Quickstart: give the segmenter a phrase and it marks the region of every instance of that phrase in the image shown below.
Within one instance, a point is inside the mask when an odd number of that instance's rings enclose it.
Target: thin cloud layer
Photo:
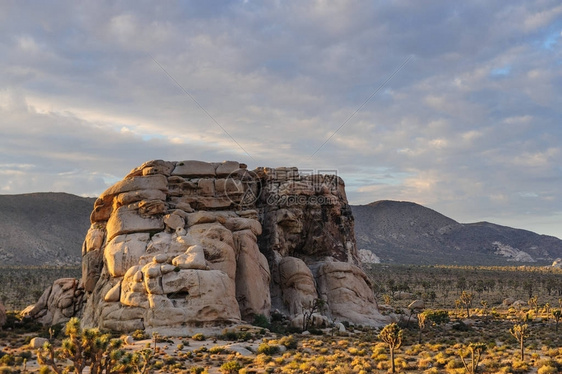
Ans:
[[[233,159],[248,163],[249,167],[295,165],[304,169],[335,170],[346,180],[350,202],[357,204],[383,199],[409,200],[424,204],[462,222],[486,220],[561,236],[562,201],[558,192],[562,181],[562,85],[561,54],[562,8],[557,1],[503,2],[398,1],[375,3],[366,1],[192,2],[157,4],[149,2],[60,2],[47,4],[15,1],[0,4],[0,129],[0,194],[57,190],[94,197],[134,167],[149,159],[201,159],[217,161]],[[334,132],[380,87],[379,91],[334,136]],[[410,57],[408,63],[382,88],[383,82]]]

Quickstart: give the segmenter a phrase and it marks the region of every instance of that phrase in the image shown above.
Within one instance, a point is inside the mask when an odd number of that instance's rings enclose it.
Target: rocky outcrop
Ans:
[[[80,284],[87,296],[82,318],[84,325],[119,331],[142,329],[168,334],[188,334],[198,328],[252,321],[256,315],[268,316],[274,308],[292,319],[300,315],[319,298],[324,300],[323,318],[375,325],[383,323],[384,319],[378,312],[369,281],[359,266],[353,231],[353,218],[345,194],[343,181],[334,175],[301,175],[296,168],[261,168],[251,171],[237,162],[210,163],[198,161],[169,162],[159,160],[148,162],[133,170],[121,181],[107,189],[96,201],[90,218],[91,225],[83,244],[82,279]],[[29,314],[59,320],[51,308],[51,296],[44,296]],[[59,307],[67,303],[55,302]]]
[[[46,289],[35,305],[29,306],[21,312],[22,318],[31,318],[46,325],[53,325],[66,322],[72,317],[81,315],[84,299],[84,289],[81,282],[73,278],[63,278],[55,281],[52,286]]]

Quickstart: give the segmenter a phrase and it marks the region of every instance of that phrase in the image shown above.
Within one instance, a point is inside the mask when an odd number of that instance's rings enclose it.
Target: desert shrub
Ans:
[[[15,360],[14,356],[10,354],[7,354],[0,358],[0,365],[5,366],[12,366],[15,364]]]
[[[268,363],[272,361],[272,357],[268,355],[264,354],[259,354],[255,357],[254,362],[255,364],[260,366],[264,366]]]
[[[165,355],[163,360],[166,365],[171,365],[175,363],[176,363],[176,358],[172,356],[168,355]]]
[[[205,372],[205,368],[197,366],[193,366],[195,367],[191,367],[190,372],[196,374],[201,374]]]
[[[238,340],[238,338],[239,334],[237,332],[233,331],[224,331],[222,335],[220,337],[221,339],[230,341],[234,341]]]
[[[134,340],[144,340],[149,338],[148,334],[143,330],[139,329],[137,329],[131,335]]]
[[[245,331],[243,331],[238,333],[238,340],[247,341],[254,338],[251,332]]]
[[[460,360],[456,359],[452,358],[454,359],[450,359],[445,366],[447,369],[451,369],[462,368],[463,366],[462,362]]]
[[[220,369],[221,373],[228,374],[236,374],[242,367],[238,361],[229,361],[221,365]]]
[[[201,333],[197,333],[192,336],[192,339],[196,341],[205,341],[206,339],[205,335]]]
[[[23,351],[17,355],[23,359],[30,360],[32,358],[33,354],[31,351]]]
[[[209,353],[214,354],[218,354],[231,352],[228,350],[223,346],[214,346],[209,349]]]
[[[427,310],[422,313],[425,314],[426,318],[431,324],[438,325],[449,322],[450,320],[449,314],[448,311],[444,310]]]
[[[559,373],[558,369],[556,367],[548,365],[546,365],[540,367],[537,372],[539,374],[554,374]]]
[[[420,358],[417,364],[418,369],[427,369],[431,367],[432,366],[432,362],[431,358]]]
[[[471,328],[462,321],[457,321],[452,325],[452,329],[456,331],[465,332],[470,331]]]
[[[263,344],[260,344],[257,350],[257,353],[262,354],[268,355],[272,355],[278,353],[279,351],[279,347],[276,345],[270,345],[266,343],[261,343]]]
[[[5,366],[4,366],[0,366],[0,374],[11,374],[15,372],[9,367]]]
[[[164,367],[164,362],[161,360],[157,360],[153,365],[155,369],[159,370],[160,369]]]
[[[288,350],[295,349],[296,349],[298,345],[297,341],[292,334],[288,336],[284,336],[278,341],[280,345],[281,345],[285,346]]]
[[[270,323],[268,319],[265,315],[261,314],[258,314],[254,316],[254,318],[253,325],[256,326],[264,328],[268,328],[270,327]]]
[[[428,369],[423,372],[425,374],[438,374],[439,372],[439,370],[437,368],[433,367]]]
[[[309,328],[308,331],[313,335],[323,335],[324,333],[321,329],[313,328]]]
[[[529,364],[524,361],[518,360],[514,360],[512,364],[512,369],[513,369],[517,372],[527,372],[529,369]]]

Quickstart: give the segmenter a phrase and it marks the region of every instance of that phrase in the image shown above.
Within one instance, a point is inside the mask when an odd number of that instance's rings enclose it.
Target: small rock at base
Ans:
[[[40,348],[47,342],[49,342],[49,340],[45,338],[37,337],[34,338],[30,340],[29,346],[34,349],[36,349]]]

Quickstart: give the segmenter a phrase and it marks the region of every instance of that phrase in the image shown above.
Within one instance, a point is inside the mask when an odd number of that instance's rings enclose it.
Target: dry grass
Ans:
[[[466,319],[466,310],[456,307],[454,301],[461,291],[451,288],[445,297],[438,292],[444,291],[435,268],[403,268],[397,274],[396,281],[409,283],[412,297],[419,297],[420,282],[430,282],[436,285],[434,290],[444,303],[435,300],[430,307],[448,310],[450,323],[426,327],[422,335],[422,344],[418,343],[419,331],[414,317],[409,324],[402,322],[404,341],[402,347],[396,351],[396,370],[400,372],[421,373],[466,373],[460,354],[466,355],[466,347],[471,343],[483,343],[486,347],[479,364],[480,373],[534,373],[545,374],[562,372],[562,339],[556,331],[556,324],[551,310],[558,307],[556,291],[551,289],[550,299],[545,287],[552,273],[559,277],[558,273],[527,271],[525,279],[534,279],[533,291],[538,297],[538,303],[516,307],[504,307],[499,304],[507,296],[526,300],[528,289],[513,283],[518,276],[512,269],[484,268],[446,268],[443,277],[464,277],[466,292],[478,293],[469,286],[496,276],[496,285],[479,293],[474,299],[479,301],[479,296],[488,303],[486,307],[478,302],[470,308],[471,319]],[[230,373],[387,373],[390,367],[388,347],[377,338],[378,330],[360,326],[351,326],[346,333],[333,334],[329,328],[321,336],[296,334],[290,337],[269,332],[241,337],[237,342],[209,338],[202,340],[198,337],[164,338],[157,345],[151,365],[153,371],[159,373]],[[31,337],[46,332],[42,330],[27,334],[21,331],[13,330],[0,333],[0,348],[4,357],[0,358],[0,372],[21,372],[26,358],[28,370],[36,371],[35,354],[26,345]],[[518,360],[519,348],[518,343],[508,330],[516,323],[527,323],[530,335],[525,341],[525,360]],[[394,309],[399,309],[412,300],[395,297],[390,300]],[[246,357],[237,353],[233,345],[249,349],[252,353]],[[145,339],[127,349],[137,350],[152,342]],[[422,289],[431,291],[431,287],[425,283]],[[60,345],[60,334],[54,344]],[[499,278],[504,286],[498,288]]]

